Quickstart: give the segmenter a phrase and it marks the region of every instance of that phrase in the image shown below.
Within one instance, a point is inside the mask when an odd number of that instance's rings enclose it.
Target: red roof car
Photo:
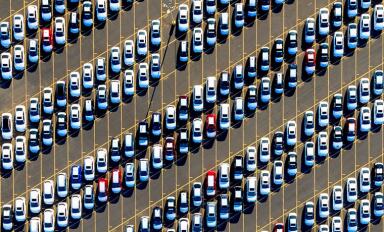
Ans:
[[[173,137],[166,137],[165,142],[164,148],[165,158],[168,161],[172,161],[174,160],[175,152],[175,141]]]
[[[208,114],[206,117],[205,128],[206,126],[206,136],[209,138],[214,138],[216,135],[216,115],[214,114]]]
[[[206,195],[209,196],[214,196],[216,193],[216,172],[214,171],[209,171],[207,172],[206,183]]]
[[[51,52],[53,48],[53,38],[52,29],[50,28],[42,28],[41,31],[41,46],[44,52]]]
[[[284,224],[282,223],[276,223],[274,227],[274,230],[272,231],[277,232],[284,232]]]

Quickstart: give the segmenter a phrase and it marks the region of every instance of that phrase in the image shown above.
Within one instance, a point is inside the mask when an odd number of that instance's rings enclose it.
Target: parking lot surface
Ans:
[[[223,71],[232,71],[236,64],[244,64],[248,56],[257,54],[262,46],[271,47],[276,38],[285,39],[289,30],[296,29],[301,42],[304,20],[308,17],[317,17],[318,10],[323,7],[330,9],[334,0],[301,0],[289,1],[280,9],[272,10],[264,17],[259,17],[245,26],[239,34],[230,34],[226,40],[218,42],[213,50],[205,52],[197,60],[190,60],[184,68],[175,66],[179,42],[171,23],[176,19],[178,6],[182,3],[191,4],[192,0],[138,0],[130,7],[109,18],[106,23],[80,35],[77,40],[67,44],[62,51],[52,53],[51,57],[45,61],[40,61],[35,69],[26,71],[21,78],[12,80],[9,86],[2,85],[0,92],[0,113],[13,112],[17,104],[27,105],[29,97],[42,97],[42,88],[53,87],[56,81],[67,79],[70,72],[79,71],[85,62],[94,63],[98,57],[108,58],[110,47],[122,46],[126,39],[135,39],[138,29],[149,29],[150,21],[156,19],[161,21],[162,44],[159,52],[162,59],[162,79],[144,94],[134,96],[130,101],[124,102],[97,118],[93,125],[69,136],[53,146],[6,175],[2,175],[0,183],[0,204],[12,203],[17,196],[28,197],[27,192],[34,187],[41,188],[42,182],[47,179],[54,180],[59,172],[69,172],[72,164],[82,164],[82,159],[88,155],[94,156],[99,147],[109,148],[111,139],[118,136],[122,141],[125,133],[137,131],[138,122],[150,116],[152,112],[164,112],[165,107],[170,104],[177,105],[178,95],[190,95],[193,85],[205,83],[206,76],[218,76]],[[146,186],[138,186],[131,191],[124,191],[106,204],[100,206],[69,226],[68,231],[124,231],[126,226],[131,224],[138,228],[141,216],[150,216],[154,206],[164,206],[166,196],[177,196],[183,190],[190,190],[193,182],[204,181],[207,170],[216,170],[220,163],[226,162],[230,163],[235,155],[243,155],[247,146],[252,145],[257,146],[262,137],[272,138],[275,131],[283,131],[288,120],[296,121],[299,132],[304,112],[308,110],[316,111],[319,101],[330,101],[335,93],[344,94],[348,85],[357,84],[362,77],[370,77],[375,70],[384,68],[384,38],[379,35],[343,58],[338,62],[331,64],[324,74],[315,75],[308,80],[301,77],[304,52],[299,48],[296,60],[298,67],[298,86],[294,93],[285,94],[275,99],[263,109],[259,109],[238,125],[233,125],[228,132],[219,134],[216,139],[205,143],[166,168],[152,178]],[[315,202],[321,192],[330,194],[334,185],[344,185],[348,177],[357,177],[361,167],[371,167],[375,162],[384,162],[384,138],[382,129],[370,133],[339,152],[328,157],[310,170],[304,170],[301,157],[298,161],[298,173],[295,179],[285,183],[278,189],[273,190],[267,199],[257,202],[254,207],[246,208],[241,215],[234,215],[229,222],[219,224],[218,231],[272,231],[275,224],[285,220],[289,212],[296,212],[301,223],[303,205],[310,200]],[[39,3],[31,0],[5,0],[0,3],[0,21],[9,20],[17,12],[25,15],[27,5]],[[369,231],[384,231],[384,225],[381,220],[362,229]],[[279,70],[284,73],[288,64],[284,62],[278,70],[272,70],[267,74],[271,77]],[[303,142],[299,141],[294,149],[300,158],[303,150]],[[272,161],[267,166],[256,169],[255,177],[264,169],[271,170]],[[191,41],[192,31],[188,30],[185,40]],[[78,101],[81,105],[89,96],[82,96]],[[214,106],[207,112],[217,112],[218,107]],[[150,149],[140,156],[150,157]],[[222,100],[233,104],[233,97]],[[232,5],[222,11],[233,12]],[[17,230],[24,231],[28,229],[27,224]],[[343,218],[346,212],[345,208],[339,214]],[[177,229],[176,223],[167,227]],[[343,25],[341,29],[345,32],[347,26]],[[327,41],[331,42],[332,36],[328,36]],[[331,125],[326,130],[331,132]],[[318,230],[315,224],[313,231]]]

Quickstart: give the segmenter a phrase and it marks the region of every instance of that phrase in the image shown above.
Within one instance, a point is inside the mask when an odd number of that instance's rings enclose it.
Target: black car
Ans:
[[[254,56],[249,56],[246,63],[246,69],[245,67],[247,77],[250,78],[252,78],[256,77],[257,65],[256,61],[256,57]]]
[[[287,74],[288,87],[293,88],[295,88],[297,85],[297,64],[289,64]]]
[[[293,30],[288,32],[287,41],[286,45],[288,53],[291,55],[296,55],[297,51],[298,44],[297,39],[297,31],[296,31]]]
[[[165,208],[165,212],[164,213],[166,217],[167,220],[172,221],[175,219],[176,215],[176,204],[175,197],[168,197],[166,200]]]
[[[111,143],[110,150],[110,156],[112,161],[117,162],[120,158],[120,153],[121,149],[120,140],[117,138],[113,138]]]
[[[51,14],[49,15],[52,15],[52,11],[51,6],[52,5],[51,0],[45,0],[47,1],[42,1],[40,5],[40,19],[44,21],[43,13],[45,15]],[[48,22],[50,21],[45,21]]]
[[[295,176],[297,172],[297,156],[296,152],[289,152],[286,159],[287,159],[287,173],[291,176]]]
[[[70,34],[75,35],[77,35],[78,34],[80,29],[79,28],[79,14],[76,12],[72,12],[70,13],[69,26],[68,24]]]
[[[342,94],[335,94],[332,101],[332,114],[335,119],[339,119],[342,115],[343,109],[343,101]]]
[[[84,116],[85,120],[89,121],[93,121],[94,117],[94,104],[92,99],[89,99],[85,100],[84,108],[83,113],[84,111]]]
[[[38,152],[40,148],[39,137],[39,133],[38,129],[32,128],[29,132],[29,139],[28,143],[30,152],[33,153],[38,153]]]
[[[228,195],[226,194],[220,194],[218,202],[218,208],[220,219],[224,220],[228,218],[229,216],[230,209],[229,206],[229,202]]]
[[[66,85],[64,81],[58,81],[56,84],[56,89],[55,93],[56,101],[56,105],[59,107],[65,107],[66,105],[66,97],[67,99],[66,92]]]
[[[242,187],[240,186],[235,186],[232,197],[232,206],[234,211],[242,211],[243,193]]]
[[[163,226],[162,221],[162,209],[159,207],[155,207],[152,212],[151,220],[151,224],[154,230],[160,230],[162,227]]]
[[[248,111],[249,110],[255,110],[257,106],[257,89],[255,85],[250,85],[247,90],[246,96],[245,98]]]
[[[234,157],[233,166],[233,179],[237,180],[241,180],[243,176],[243,157],[239,155],[238,155]]]
[[[274,53],[275,63],[279,63],[283,62],[284,53],[284,49],[283,40],[280,38],[279,38],[274,41]]]
[[[372,78],[371,84],[372,86],[372,91],[375,95],[379,95],[383,92],[384,84],[384,75],[382,70],[376,70],[373,75]]]
[[[179,134],[178,141],[178,145],[179,153],[182,154],[188,153],[189,145],[189,136],[188,138],[189,133],[187,128],[181,128]]]
[[[283,93],[284,89],[284,80],[283,73],[279,72],[275,73],[273,81],[272,86],[274,93],[274,94],[279,95]]]
[[[89,20],[93,20],[93,6],[91,1],[85,1],[83,2],[82,17],[82,23],[85,27],[86,26],[84,22],[84,21]]]
[[[59,112],[58,114],[57,112],[56,123],[56,131],[57,135],[61,136],[65,136],[66,135],[67,127],[67,117],[65,112]]]
[[[157,136],[159,136],[161,134],[162,126],[162,118],[161,113],[157,112],[153,112],[155,113],[152,113],[151,122],[151,129],[152,135]]]
[[[139,145],[142,146],[147,146],[148,144],[148,125],[146,120],[143,120],[139,122],[138,131],[138,136],[137,136],[139,141]]]
[[[335,126],[332,131],[332,135],[331,140],[333,145],[333,149],[340,150],[343,144],[343,131],[341,126]]]
[[[220,75],[220,79],[219,84],[220,94],[223,96],[227,96],[229,94],[230,86],[230,80],[228,72],[222,72]]]
[[[333,5],[333,7],[331,13],[331,18],[332,16],[331,22],[333,23],[333,27],[336,29],[340,28],[342,23],[342,11],[343,13],[342,7],[342,3],[340,2],[335,2]]]

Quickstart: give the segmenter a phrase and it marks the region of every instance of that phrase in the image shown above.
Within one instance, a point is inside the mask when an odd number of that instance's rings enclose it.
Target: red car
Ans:
[[[305,59],[305,70],[307,74],[313,74],[315,72],[316,60],[316,53],[314,49],[310,48],[306,50]]]
[[[41,31],[41,46],[44,52],[49,53],[52,51],[53,47],[53,38],[52,29],[50,28],[42,28]]]
[[[209,196],[214,196],[216,193],[216,172],[211,170],[207,172],[206,183],[206,195]]]
[[[284,232],[284,224],[282,223],[276,223],[274,227],[274,230],[272,231],[277,232]]]
[[[164,147],[165,159],[168,161],[172,161],[174,160],[175,152],[175,141],[173,137],[166,137],[165,142],[165,149]]]
[[[117,194],[121,192],[122,186],[122,177],[121,172],[119,168],[115,168],[117,169],[113,169],[111,176],[111,189],[113,193]]]
[[[102,202],[106,202],[108,199],[108,180],[104,178],[100,178],[98,179],[97,196],[99,201]]]
[[[209,138],[214,138],[216,135],[216,115],[214,114],[208,114],[206,117],[206,125],[205,123],[206,131],[206,136]]]

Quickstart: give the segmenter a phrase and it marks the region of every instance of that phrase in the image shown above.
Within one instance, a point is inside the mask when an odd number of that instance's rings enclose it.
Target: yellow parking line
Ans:
[[[379,67],[380,66],[375,66],[374,68],[370,69],[371,70],[363,75],[365,75],[369,73],[371,71]],[[134,126],[130,128],[125,130],[124,133],[128,131],[129,131],[135,127],[137,126],[135,124]],[[305,82],[302,82],[298,84],[297,88],[301,87],[304,83]],[[232,66],[233,66],[240,62],[242,62],[242,58],[241,60],[236,62],[236,63],[231,65]],[[100,147],[107,145],[109,141],[108,142],[101,145]],[[369,42],[376,41],[373,39],[369,39]],[[346,87],[348,85],[344,85],[343,88],[340,89],[340,91]],[[348,58],[347,56],[343,56],[342,59],[344,59]],[[298,56],[304,53],[305,52],[300,52],[298,55]],[[169,104],[175,103],[178,100],[176,100]],[[82,159],[79,159],[73,162],[77,162]],[[88,153],[91,154],[95,151],[92,151]],[[359,48],[355,50],[357,51],[361,49]],[[174,71],[168,74],[168,75],[172,74]],[[266,44],[273,42],[271,41]],[[268,103],[271,104],[272,104],[272,102]],[[300,25],[302,22],[299,23],[299,24]],[[188,94],[191,92],[190,90]],[[216,77],[218,74],[217,72]],[[326,97],[324,100],[327,99]],[[300,116],[302,114],[301,112]],[[163,109],[165,108],[164,106]],[[149,118],[148,116],[147,119]],[[121,135],[116,135],[119,136]],[[229,67],[228,69],[230,69]],[[67,166],[66,168],[68,168]]]

